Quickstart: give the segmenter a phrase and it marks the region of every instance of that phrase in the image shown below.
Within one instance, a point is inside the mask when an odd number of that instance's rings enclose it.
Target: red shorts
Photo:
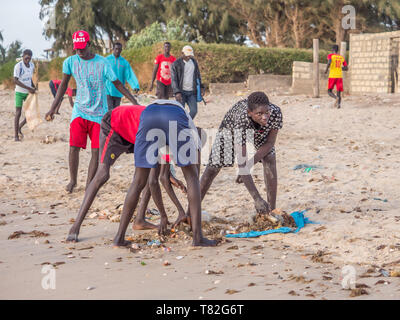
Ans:
[[[333,90],[335,85],[336,85],[336,90],[342,92],[343,92],[343,79],[341,78],[329,78],[328,83],[328,90]]]
[[[78,117],[71,122],[70,127],[70,146],[78,147],[81,148],[86,149],[87,139],[88,134],[91,141],[91,148],[94,149],[100,148],[99,147],[100,125],[98,123],[94,122]]]

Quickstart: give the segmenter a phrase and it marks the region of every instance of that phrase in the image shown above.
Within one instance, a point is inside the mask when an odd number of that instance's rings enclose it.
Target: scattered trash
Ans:
[[[147,246],[160,246],[161,244],[162,243],[158,240],[153,240],[148,242],[147,241]]]
[[[185,257],[183,256],[177,256],[176,259],[179,260],[183,259]]]
[[[163,262],[163,266],[168,266],[172,264],[168,261],[166,260]]]
[[[90,286],[85,289],[87,290],[92,290],[96,288],[94,287],[92,287]]]
[[[98,216],[97,213],[93,213],[89,215],[89,218],[92,219],[96,218]]]
[[[8,238],[9,240],[11,239],[15,239],[20,238],[21,235],[29,235],[32,237],[46,237],[50,235],[47,233],[35,230],[34,231],[28,232],[21,231],[17,231],[11,234]]]
[[[350,295],[350,297],[355,297],[363,295],[368,295],[369,293],[363,288],[355,288],[357,289],[352,289]]]
[[[218,284],[222,281],[220,280],[216,280],[215,279],[214,284]]]
[[[229,289],[227,289],[225,293],[226,294],[232,295],[233,294],[239,293],[240,291]]]
[[[202,211],[201,214],[201,220],[206,222],[210,222],[211,220],[211,216],[208,212],[204,211]]]
[[[217,275],[224,274],[224,272],[222,271],[215,271],[211,270],[207,270],[206,269],[205,274],[212,275]]]
[[[319,105],[315,105],[311,108],[314,109],[319,109],[322,107]]]
[[[390,277],[400,277],[400,270],[394,270],[390,272]]]
[[[380,273],[385,277],[389,277],[390,275],[390,273],[384,269],[379,269],[378,273],[379,272]]]
[[[302,169],[308,170],[307,172],[311,171],[312,170],[319,169],[323,169],[323,167],[319,166],[312,165],[306,164],[298,164],[300,165],[296,165],[293,169],[293,170],[297,170]]]
[[[146,263],[142,261],[141,260],[141,265],[144,266],[146,265]]]
[[[287,293],[293,296],[299,296],[299,294],[298,294],[293,290],[292,290]]]
[[[160,216],[160,212],[156,209],[147,209],[146,213],[151,214],[149,215]]]
[[[377,198],[373,198],[373,200],[381,201],[386,203],[387,202],[389,201],[386,199]]]

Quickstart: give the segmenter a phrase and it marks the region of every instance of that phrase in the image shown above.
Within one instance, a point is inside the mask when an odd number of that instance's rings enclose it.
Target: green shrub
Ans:
[[[206,86],[212,82],[241,82],[246,80],[249,74],[258,74],[262,72],[283,75],[291,75],[292,69],[293,61],[313,62],[313,50],[284,48],[251,48],[243,46],[227,44],[195,44],[178,41],[170,41],[172,46],[171,53],[178,58],[184,45],[190,44],[194,48],[195,57],[199,63],[203,81]],[[130,49],[124,50],[122,54],[131,64],[139,80],[141,87],[145,88],[147,84],[151,81],[151,77],[154,59],[157,55],[163,52],[163,43],[160,42],[153,45],[135,49]],[[326,63],[326,57],[329,52],[324,50],[320,50],[320,63]]]
[[[0,84],[7,80],[11,80],[13,79],[14,67],[16,63],[15,61],[10,61],[0,66]]]

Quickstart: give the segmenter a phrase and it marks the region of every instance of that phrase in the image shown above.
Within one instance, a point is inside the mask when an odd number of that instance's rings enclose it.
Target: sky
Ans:
[[[24,49],[31,49],[33,52],[34,58],[42,58],[44,53],[43,50],[51,48],[53,41],[46,40],[43,35],[44,23],[39,17],[40,9],[39,0],[0,0],[0,29],[2,32],[4,40],[3,42],[3,46],[7,46],[15,40],[20,40]]]

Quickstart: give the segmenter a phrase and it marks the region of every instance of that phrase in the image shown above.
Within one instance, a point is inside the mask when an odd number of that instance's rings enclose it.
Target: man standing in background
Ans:
[[[191,46],[184,46],[182,50],[182,57],[178,59],[173,63],[171,71],[172,87],[176,100],[184,106],[187,102],[190,112],[190,116],[194,119],[197,113],[197,86],[199,80],[202,95],[204,95],[204,88],[201,82],[201,77],[197,61],[194,58],[194,53]]]
[[[117,76],[118,80],[125,86],[125,83],[128,82],[132,89],[138,91],[140,88],[138,80],[129,63],[126,59],[121,56],[122,44],[118,42],[116,42],[113,47],[113,53],[106,58],[112,67],[112,69]],[[120,92],[114,85],[111,81],[107,80],[106,82],[107,102],[109,111],[113,109],[121,104],[121,99],[123,96]]]
[[[35,67],[31,60],[33,54],[31,50],[28,49],[23,51],[23,55],[22,60],[15,65],[14,69],[14,73],[15,93],[16,112],[15,117],[15,141],[20,141],[19,135],[23,136],[21,129],[27,123],[25,118],[20,124],[19,121],[21,116],[23,103],[28,97],[29,93],[34,94],[36,90],[32,80],[35,68]]]
[[[157,78],[157,85],[156,94],[158,99],[169,99],[171,91],[171,67],[173,63],[177,59],[172,55],[170,55],[171,44],[168,42],[164,42],[164,53],[157,56],[154,62],[155,65],[153,71],[152,81],[150,87],[150,91],[154,90],[153,89],[154,80]]]

